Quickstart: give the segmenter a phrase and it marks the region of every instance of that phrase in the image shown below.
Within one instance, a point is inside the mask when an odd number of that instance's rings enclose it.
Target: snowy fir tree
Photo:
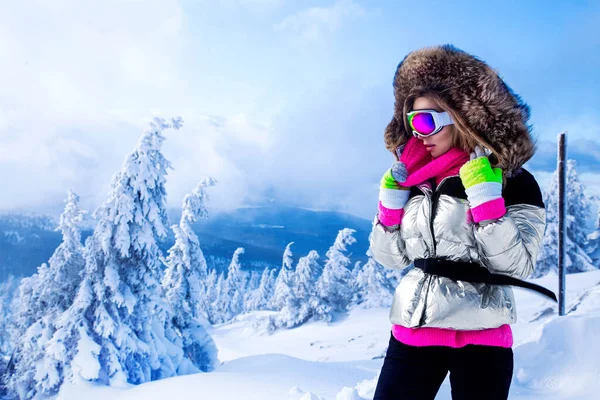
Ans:
[[[367,253],[368,261],[365,265],[359,272],[356,278],[356,287],[353,299],[353,304],[359,304],[364,308],[386,307],[391,306],[392,296],[396,286],[390,281],[385,273],[385,269],[373,259],[370,250]]]
[[[600,268],[600,206],[598,210],[594,229],[595,230],[588,235],[588,245],[586,251],[591,259],[593,264],[595,268]]]
[[[275,318],[274,326],[284,326],[290,328],[300,325],[311,320],[324,319],[320,312],[322,309],[320,297],[316,295],[316,284],[320,271],[320,267],[318,263],[319,255],[315,250],[311,250],[307,256],[301,257],[296,267],[294,283],[292,289],[292,293],[288,298],[285,305]]]
[[[205,188],[216,185],[216,181],[212,178],[204,178],[198,187],[184,197],[181,217],[179,225],[173,225],[172,229],[175,235],[175,244],[168,251],[169,255],[165,261],[166,268],[162,283],[167,298],[172,306],[176,303],[177,298],[184,299],[181,305],[184,310],[193,310],[193,318],[201,321],[206,317],[207,307],[203,298],[206,294],[206,283],[208,276],[208,269],[206,260],[200,246],[198,238],[192,228],[193,223],[200,219],[208,219],[208,212],[204,204],[208,198]]]
[[[115,175],[108,198],[94,214],[98,222],[93,234],[86,241],[84,253],[85,263],[81,284],[73,303],[57,321],[57,330],[47,348],[47,357],[53,358],[56,373],[38,382],[45,394],[55,394],[64,380],[77,381],[81,379],[107,385],[139,384],[176,375],[180,364],[185,363],[183,350],[178,345],[178,339],[161,286],[160,252],[157,241],[166,237],[167,227],[165,178],[171,165],[160,150],[164,139],[163,130],[169,127],[179,129],[181,120],[175,118],[170,125],[161,119],[155,119],[141,137],[135,150],[126,159],[121,171]]]
[[[168,250],[169,254],[165,262],[167,267],[162,282],[166,298],[172,310],[172,323],[181,337],[183,350],[192,365],[179,367],[178,374],[212,370],[216,357],[217,352],[216,345],[203,326],[207,326],[208,306],[205,297],[206,293],[207,265],[197,237],[192,228],[192,224],[199,218],[208,218],[208,212],[205,206],[207,195],[204,188],[215,185],[216,181],[211,178],[204,178],[200,184],[190,193],[183,198],[182,213],[179,225],[173,225],[172,229],[175,235],[175,244]]]
[[[587,223],[591,216],[590,202],[585,193],[585,187],[579,180],[576,169],[576,164],[574,160],[568,160],[566,183],[567,190],[566,219],[566,254],[565,265],[567,273],[589,271],[594,269],[591,258],[584,249],[589,246],[586,229]],[[557,271],[558,259],[558,171],[555,171],[550,188],[544,196],[544,201],[546,209],[546,230],[538,257],[536,269],[532,277],[540,277],[551,271]]]
[[[239,247],[235,251],[228,269],[227,279],[223,283],[223,287],[219,301],[219,309],[220,317],[223,322],[231,320],[236,316],[242,313],[243,309],[243,301],[244,287],[243,287],[245,280],[244,274],[241,270],[241,265],[238,258],[244,253],[244,248]]]
[[[275,288],[276,281],[279,274],[278,271],[281,269],[277,268],[271,268],[270,271],[267,290],[265,291],[266,299],[266,309],[273,309],[269,307],[269,303],[270,303],[273,296],[274,296]]]
[[[223,270],[219,275],[214,286],[214,290],[212,290],[208,293],[207,298],[212,298],[211,306],[212,312],[211,319],[208,321],[212,324],[220,323],[225,322],[222,311],[224,307],[224,305],[228,300],[224,295],[225,285],[226,279]]]
[[[333,245],[326,254],[327,257],[323,271],[317,282],[317,293],[321,300],[320,304],[319,313],[331,315],[332,312],[346,311],[351,303],[353,289],[352,276],[351,271],[347,268],[350,264],[350,259],[343,253],[347,251],[347,246],[354,244],[357,240],[352,236],[355,230],[347,228],[340,230]]]
[[[259,288],[262,277],[257,271],[251,271],[246,282],[245,287],[246,288],[243,295],[243,313],[255,310],[252,306],[254,305],[254,298]]]
[[[311,250],[308,255],[300,258],[297,265],[295,274],[296,276],[295,284],[293,287],[293,297],[299,299],[305,299],[314,293],[316,283],[321,273],[321,269],[318,260],[320,257],[317,251]]]
[[[207,277],[206,282],[206,289],[203,300],[207,303],[207,306],[201,309],[206,311],[206,313],[204,316],[210,324],[215,323],[215,312],[213,303],[215,302],[216,296],[216,287],[218,278],[217,277],[215,268],[211,270]]]
[[[8,390],[6,386],[9,370],[9,365],[10,357],[13,352],[13,342],[9,339],[14,328],[14,316],[13,312],[12,301],[17,293],[19,281],[13,275],[9,275],[6,281],[0,283],[0,399],[8,394]]]
[[[9,275],[6,281],[0,283],[0,359],[11,356],[13,349],[13,343],[10,339],[11,332],[14,330],[14,321],[13,300],[17,292],[20,281],[12,275]],[[2,380],[2,374],[0,374],[0,380]]]
[[[56,320],[72,303],[81,280],[80,273],[84,268],[83,248],[81,242],[81,233],[79,228],[84,212],[79,207],[79,196],[69,190],[64,211],[60,217],[58,230],[62,232],[62,241],[48,262],[39,267],[36,274],[22,280],[19,294],[15,300],[15,328],[13,332],[14,351],[12,357],[13,370],[7,381],[8,387],[21,398],[30,398],[39,392],[46,392],[46,388],[53,386],[60,373],[60,366],[55,363],[52,357],[47,357],[49,342],[56,330]]]
[[[261,274],[256,271],[252,270],[248,276],[248,274],[246,275],[247,279],[245,283],[245,286],[248,291],[256,290],[260,284]]]
[[[354,280],[355,279],[356,279],[362,269],[361,261],[356,261],[352,270],[351,274]]]
[[[272,297],[276,278],[275,275],[276,270],[266,267],[263,271],[258,288],[252,291],[249,297],[246,301],[246,311],[257,310],[263,310],[267,309],[269,301]]]
[[[276,280],[272,299],[269,305],[272,309],[281,310],[285,305],[292,293],[293,279],[294,279],[292,266],[293,262],[292,257],[291,246],[294,242],[289,242],[284,251],[282,265]]]

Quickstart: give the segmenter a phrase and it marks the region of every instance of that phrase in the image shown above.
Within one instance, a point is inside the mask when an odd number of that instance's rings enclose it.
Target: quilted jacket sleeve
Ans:
[[[379,220],[378,216],[375,216],[373,223],[372,231],[370,237],[370,248],[373,258],[379,263],[385,267],[390,269],[401,270],[407,267],[412,261],[406,256],[405,244],[400,234],[400,224],[388,227],[384,226]]]
[[[546,214],[541,192],[538,184],[533,176],[527,170],[522,170],[517,176],[508,179],[503,190],[503,195],[506,206],[506,214],[498,219],[486,221],[475,225],[475,235],[481,263],[492,272],[511,276],[521,279],[526,279],[533,273],[546,226]]]

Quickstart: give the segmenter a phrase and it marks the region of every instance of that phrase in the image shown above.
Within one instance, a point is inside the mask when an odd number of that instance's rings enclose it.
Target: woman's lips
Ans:
[[[435,146],[436,145],[425,145],[426,149],[429,150]]]

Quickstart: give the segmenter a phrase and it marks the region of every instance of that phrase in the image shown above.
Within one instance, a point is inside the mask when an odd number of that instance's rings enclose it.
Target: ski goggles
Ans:
[[[439,132],[445,126],[454,124],[451,117],[447,112],[440,112],[433,110],[418,110],[407,113],[408,121],[415,137],[426,137],[431,136]]]

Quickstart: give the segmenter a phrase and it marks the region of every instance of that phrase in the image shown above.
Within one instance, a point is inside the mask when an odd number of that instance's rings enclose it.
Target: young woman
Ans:
[[[547,290],[522,281],[532,273],[545,228],[545,211],[539,186],[533,176],[521,167],[536,151],[528,124],[529,108],[486,63],[450,45],[414,50],[399,64],[394,79],[395,113],[385,132],[386,147],[395,154],[397,161],[381,180],[378,214],[374,220],[371,238],[371,249],[374,259],[385,267],[400,270],[415,265],[401,280],[395,292],[390,314],[392,326],[389,345],[373,400],[410,399],[433,399],[449,371],[453,399],[507,399],[513,372],[512,332],[509,324],[516,322],[516,304],[511,285],[526,287],[553,296]]]

